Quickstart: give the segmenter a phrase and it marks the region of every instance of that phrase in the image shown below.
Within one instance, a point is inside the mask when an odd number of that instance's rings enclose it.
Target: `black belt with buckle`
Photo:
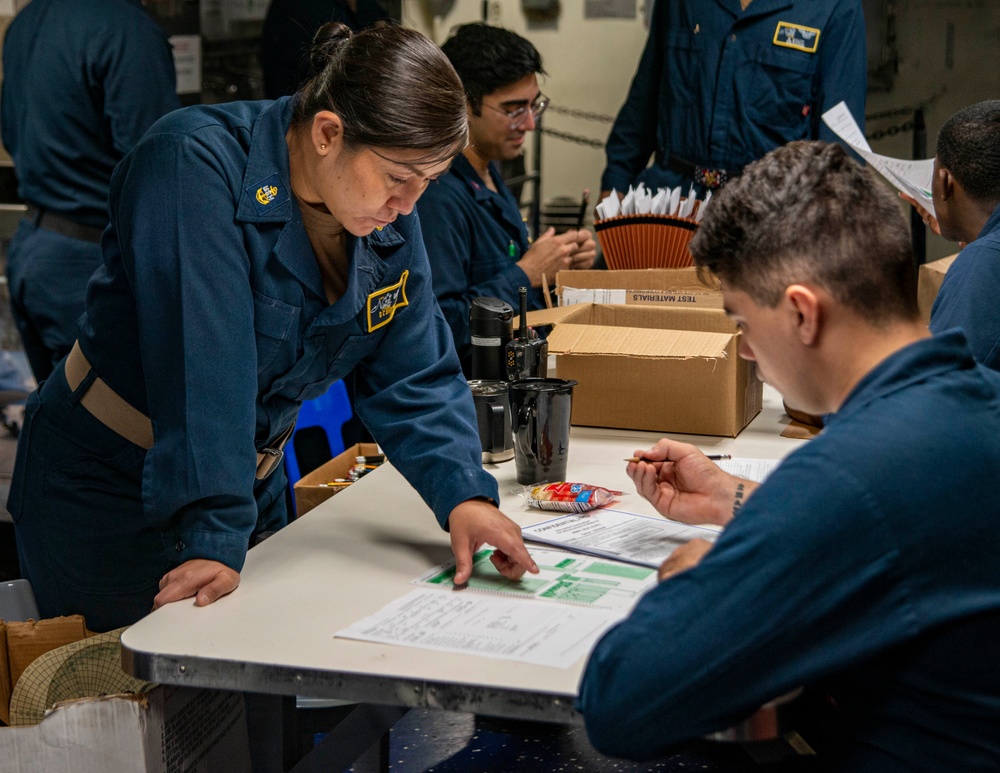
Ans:
[[[730,169],[712,168],[700,166],[677,156],[669,155],[667,159],[667,168],[711,190],[717,190],[736,177],[742,172],[742,168],[734,170]]]
[[[99,227],[84,225],[44,208],[28,205],[27,212],[27,217],[38,227],[72,238],[93,243],[99,243],[104,229]]]

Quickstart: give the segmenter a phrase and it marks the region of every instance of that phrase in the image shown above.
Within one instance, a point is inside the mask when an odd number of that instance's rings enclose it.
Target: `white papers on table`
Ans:
[[[715,463],[724,471],[735,476],[762,483],[768,475],[779,465],[780,460],[774,459],[742,458],[737,457],[727,460],[719,460]]]
[[[588,652],[601,634],[623,616],[623,612],[520,598],[507,598],[466,591],[451,592],[428,588],[415,590],[389,604],[374,614],[336,633],[338,637],[386,644],[403,645],[463,654],[473,654],[563,668],[569,667]]]
[[[511,580],[502,576],[489,560],[494,548],[487,548],[475,553],[473,571],[465,590],[567,603],[606,609],[629,610],[644,593],[656,584],[656,573],[654,569],[556,549],[531,546],[530,553],[539,568],[539,574],[526,574],[518,580]],[[453,590],[455,565],[452,561],[426,573],[412,582],[416,584]]]
[[[691,526],[657,517],[651,517],[618,510],[605,508],[585,514],[573,514],[552,519],[521,529],[524,539],[556,546],[578,552],[656,568],[678,547],[697,537],[713,542],[718,535],[718,530],[710,526]]]
[[[864,136],[846,103],[842,101],[822,114],[822,119],[833,132],[842,139],[895,187],[914,198],[930,215],[935,215],[931,191],[931,186],[933,175],[933,159],[917,160],[898,159],[873,153]]]

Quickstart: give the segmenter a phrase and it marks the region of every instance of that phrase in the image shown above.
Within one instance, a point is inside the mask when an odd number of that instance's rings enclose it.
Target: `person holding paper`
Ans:
[[[934,334],[955,327],[963,328],[975,358],[988,367],[1000,370],[1000,258],[1000,100],[988,100],[962,109],[945,123],[938,136],[932,189],[935,218],[909,196],[902,197],[916,206],[932,229],[947,239],[966,244],[949,268],[931,310],[930,329]]]
[[[768,0],[715,0],[671,0],[654,4],[648,39],[625,102],[618,115],[606,145],[607,164],[602,177],[602,191],[623,193],[638,181],[652,189],[681,186],[685,194],[693,182],[699,194],[718,187],[739,174],[743,167],[772,149],[793,140],[835,138],[819,118],[826,109],[844,100],[856,117],[864,115],[867,75],[866,36],[861,0],[789,0],[779,3]]]
[[[462,79],[466,94],[471,144],[453,162],[449,172],[430,184],[418,207],[433,274],[434,291],[449,326],[464,369],[469,373],[470,349],[469,307],[474,298],[485,296],[500,298],[517,310],[519,287],[529,287],[528,309],[544,308],[543,279],[551,285],[558,270],[590,268],[596,256],[596,245],[590,230],[579,228],[557,235],[552,227],[531,242],[518,203],[500,176],[496,162],[513,159],[522,153],[526,133],[534,129],[549,100],[540,92],[537,75],[544,73],[540,56],[532,43],[506,29],[476,23],[459,26],[441,47]]]
[[[510,578],[535,569],[516,524],[499,511],[497,482],[483,469],[473,401],[436,302],[414,203],[426,186],[468,142],[465,100],[460,81],[438,47],[414,30],[383,24],[353,35],[345,25],[330,24],[318,31],[310,57],[314,75],[293,98],[182,108],[156,123],[117,168],[111,182],[110,227],[103,241],[103,265],[91,283],[77,345],[28,403],[7,507],[13,515],[22,570],[31,582],[43,616],[82,613],[93,631],[129,625],[154,607],[190,597],[201,607],[236,589],[249,543],[288,522],[280,448],[291,432],[302,400],[314,399],[355,367],[363,377],[356,408],[394,465],[412,483],[451,537],[459,585],[470,575],[473,553],[485,542],[498,548],[493,563]]]
[[[771,700],[804,686],[798,732],[819,755],[816,770],[856,773],[984,772],[1000,770],[1000,667],[991,645],[1000,631],[1000,515],[995,490],[1000,461],[1000,374],[976,363],[960,329],[931,337],[919,318],[908,226],[891,193],[839,145],[798,141],[770,152],[719,193],[690,246],[696,263],[720,277],[725,309],[742,331],[740,353],[789,400],[816,414],[831,414],[824,432],[794,452],[760,485],[725,474],[692,445],[663,439],[627,468],[638,490],[661,514],[678,521],[725,526],[714,546],[692,545],[662,569],[667,578],[641,600],[630,616],[599,641],[584,672],[578,702],[593,744],[606,754],[644,760],[663,754],[679,743],[730,726]]]

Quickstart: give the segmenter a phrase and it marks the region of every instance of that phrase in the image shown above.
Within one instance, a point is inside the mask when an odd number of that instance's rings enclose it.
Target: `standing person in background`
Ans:
[[[965,245],[948,270],[931,310],[930,328],[935,334],[951,328],[963,328],[975,358],[993,370],[1000,370],[1000,208],[1000,99],[974,104],[959,111],[944,124],[938,136],[932,190],[936,218],[921,209],[922,216],[936,234]],[[902,196],[914,206],[920,207],[910,196]]]
[[[201,607],[236,589],[248,547],[261,534],[282,528],[288,520],[280,449],[293,430],[299,407],[355,367],[362,375],[356,407],[398,470],[416,488],[452,539],[458,584],[471,575],[473,553],[485,543],[495,546],[494,564],[509,577],[534,569],[516,524],[500,512],[497,482],[483,468],[474,405],[434,295],[414,201],[468,141],[462,85],[438,47],[414,30],[382,24],[353,36],[344,25],[330,24],[318,30],[312,56],[313,75],[294,98],[190,107],[160,119],[119,165],[112,179],[109,228],[102,242],[104,263],[91,282],[77,345],[28,403],[8,504],[13,516],[22,571],[31,582],[43,616],[83,613],[92,631],[129,625],[156,606],[191,597]]]
[[[20,223],[9,248],[7,271],[13,313],[34,377],[40,382],[49,376],[55,364],[67,354],[77,336],[76,322],[83,311],[87,281],[101,263],[100,237],[108,222],[107,201],[112,170],[155,120],[179,106],[172,52],[164,32],[143,8],[140,0],[32,0],[12,21],[3,43],[3,80],[0,119],[3,143],[11,154],[18,179],[18,194],[28,205],[28,217]]]
[[[268,100],[294,94],[309,75],[309,54],[314,34],[324,23],[335,22],[344,24],[356,32],[389,17],[378,0],[271,0],[265,19],[261,40],[260,61],[264,84],[264,95]]]
[[[529,287],[529,309],[543,308],[543,277],[551,284],[558,270],[591,268],[597,251],[591,232],[583,228],[556,235],[552,228],[531,242],[517,202],[501,178],[496,162],[516,158],[522,151],[527,132],[534,130],[549,101],[540,91],[537,75],[544,73],[540,56],[532,43],[506,29],[475,23],[458,27],[442,47],[465,87],[471,144],[453,162],[448,173],[429,185],[418,206],[433,273],[434,292],[451,329],[464,370],[469,373],[470,348],[469,310],[474,297],[496,297],[518,308],[518,288]]]
[[[617,117],[606,145],[607,162],[601,186],[605,196],[613,188],[622,193],[639,181],[652,188],[681,186],[685,193],[693,182],[699,191],[717,188],[740,173],[744,166],[774,148],[794,140],[817,139],[832,141],[835,137],[821,121],[822,112],[844,100],[863,129],[867,77],[866,36],[861,0],[659,0],[654,7],[647,42],[626,100]]]

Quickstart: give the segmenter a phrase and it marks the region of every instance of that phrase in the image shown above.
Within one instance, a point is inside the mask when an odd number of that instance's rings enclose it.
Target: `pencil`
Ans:
[[[705,457],[711,460],[715,461],[722,460],[728,460],[733,457],[729,454],[712,454]],[[642,457],[631,457],[624,459],[624,461],[634,463],[645,461],[651,462],[656,461],[662,461],[660,460],[649,460]]]
[[[582,194],[581,203],[577,221],[577,228],[578,230],[583,228],[585,224],[586,212],[588,206],[590,193],[589,189],[584,189]]]

